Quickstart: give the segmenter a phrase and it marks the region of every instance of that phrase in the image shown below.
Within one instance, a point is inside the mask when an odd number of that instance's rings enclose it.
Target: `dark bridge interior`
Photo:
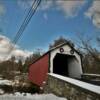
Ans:
[[[58,74],[64,76],[69,76],[69,70],[68,72],[69,67],[72,67],[70,66],[73,61],[74,58],[75,60],[75,56],[71,55],[63,54],[57,53],[53,60],[53,73]]]
[[[58,52],[53,60],[53,73],[65,76],[68,76],[68,57],[64,54],[60,54]]]

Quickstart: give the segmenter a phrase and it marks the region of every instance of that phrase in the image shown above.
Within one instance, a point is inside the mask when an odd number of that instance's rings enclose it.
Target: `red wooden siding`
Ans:
[[[47,54],[41,58],[30,66],[29,71],[29,80],[35,84],[39,86],[42,86],[43,85],[43,81],[46,81],[47,77],[48,70],[49,62],[49,54]]]

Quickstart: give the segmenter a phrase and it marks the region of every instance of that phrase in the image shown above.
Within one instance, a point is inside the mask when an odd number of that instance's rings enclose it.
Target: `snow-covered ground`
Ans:
[[[42,95],[36,94],[32,95],[28,93],[22,93],[22,94],[18,92],[14,93],[16,94],[8,94],[2,95],[0,96],[0,100],[67,100],[67,99],[55,96],[54,94],[40,94]]]
[[[67,100],[64,98],[58,97],[53,94],[40,94],[42,95],[37,94],[33,94],[33,95],[29,93],[21,93],[17,92],[13,94],[4,94],[4,92],[1,88],[0,90],[0,94],[3,94],[1,95],[0,96],[0,100]],[[7,80],[1,79],[0,80],[0,85],[13,85],[14,83],[15,82]]]
[[[100,77],[100,74],[91,74],[85,73],[82,75],[91,76]]]
[[[12,81],[8,80],[6,80],[0,79],[0,85],[12,85]]]
[[[64,98],[58,97],[53,94],[40,94],[42,95],[36,94],[32,94],[34,95],[27,93],[21,93],[17,92],[14,94],[4,94],[4,90],[0,89],[0,94],[3,94],[1,95],[0,96],[0,100],[67,100]],[[1,78],[0,81],[0,85],[13,85],[14,82],[13,82],[9,80],[5,80]]]

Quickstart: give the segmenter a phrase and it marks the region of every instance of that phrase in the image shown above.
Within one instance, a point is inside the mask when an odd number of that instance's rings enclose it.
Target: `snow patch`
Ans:
[[[0,94],[4,94],[4,92],[1,88],[0,90]]]
[[[11,85],[12,83],[12,81],[6,80],[0,80],[0,85]]]
[[[100,74],[92,74],[84,73],[83,75],[89,76],[93,76],[100,77]]]
[[[42,95],[37,94],[31,95],[33,94],[25,93],[21,93],[17,92],[14,94],[8,94],[2,95],[0,96],[0,100],[67,100],[67,99],[55,96],[54,94],[40,94]]]

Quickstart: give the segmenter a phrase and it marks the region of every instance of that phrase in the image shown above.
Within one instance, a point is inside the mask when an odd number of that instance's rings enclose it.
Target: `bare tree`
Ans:
[[[80,51],[82,51],[84,55],[83,62],[85,72],[93,73],[97,73],[100,74],[100,52],[99,47],[94,47],[93,44],[93,38],[91,38],[89,37],[84,39],[83,36],[78,36],[79,43],[78,41],[77,45],[78,43],[78,49],[79,47]],[[98,38],[96,38],[97,43],[96,41],[95,44],[96,46],[97,44],[100,45],[100,37]]]
[[[53,41],[55,42],[54,43],[49,45],[49,49],[50,49],[59,45],[63,43],[68,43],[72,46],[74,47],[74,43],[73,45],[72,41],[70,41],[70,40],[65,38],[61,36],[57,39]]]

